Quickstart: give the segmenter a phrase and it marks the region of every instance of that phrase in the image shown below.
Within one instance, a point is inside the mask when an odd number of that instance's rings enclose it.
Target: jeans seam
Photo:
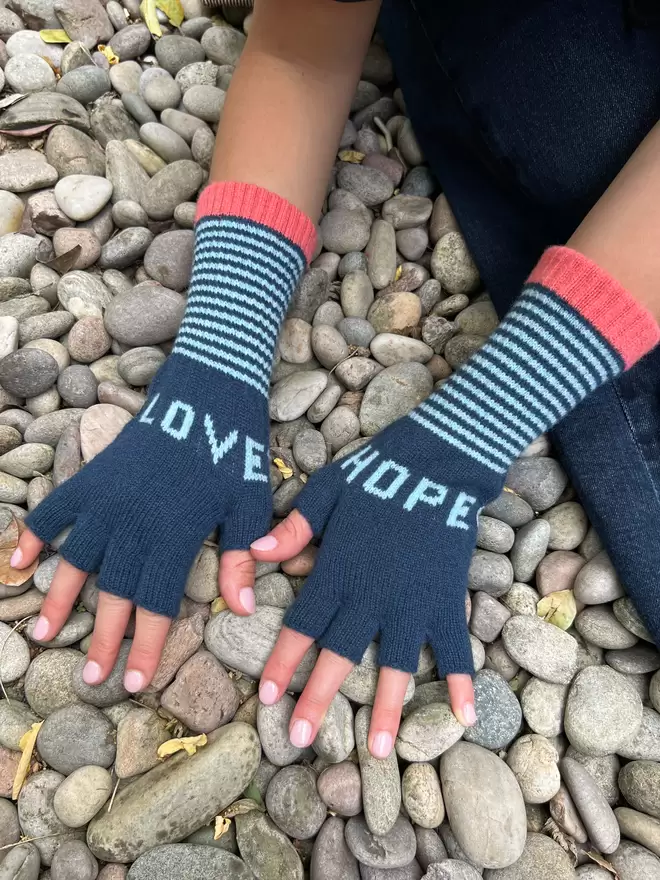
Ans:
[[[612,384],[620,407],[627,424],[632,439],[645,473],[646,473],[648,481],[652,487],[656,502],[660,508],[660,496],[654,480],[649,468],[641,446],[638,440],[635,428],[634,422],[631,418],[621,394],[617,383],[615,380]]]

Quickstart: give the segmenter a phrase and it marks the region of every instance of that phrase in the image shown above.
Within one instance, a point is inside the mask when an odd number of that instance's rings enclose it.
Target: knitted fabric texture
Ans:
[[[358,663],[372,638],[380,634],[379,664],[415,672],[421,645],[431,644],[441,673],[472,673],[473,665],[465,612],[468,571],[476,538],[479,510],[501,493],[510,464],[534,438],[552,426],[599,386],[614,377],[654,346],[660,338],[657,323],[621,286],[587,258],[567,248],[552,248],[544,255],[513,307],[485,345],[436,392],[358,451],[315,474],[295,502],[316,533],[325,530],[319,557],[305,587],[286,615],[285,624],[318,640],[321,645]]]
[[[272,361],[280,325],[313,247],[316,231],[310,219],[283,199],[256,186],[219,182],[208,187],[200,197],[196,224],[193,268],[186,310],[172,353],[153,381],[145,407],[104,451],[47,497],[26,519],[30,529],[47,542],[69,526],[74,526],[60,550],[62,557],[83,571],[99,571],[99,587],[154,612],[176,617],[190,567],[205,538],[219,526],[223,549],[244,549],[268,529],[272,512],[268,457],[269,429],[267,399]]]

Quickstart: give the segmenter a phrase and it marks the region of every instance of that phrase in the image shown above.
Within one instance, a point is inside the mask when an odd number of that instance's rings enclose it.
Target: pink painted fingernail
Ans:
[[[45,640],[48,634],[49,626],[49,621],[44,616],[40,616],[37,621],[34,628],[33,632],[33,636],[35,640]]]
[[[251,548],[258,551],[267,551],[275,549],[278,545],[277,539],[271,535],[267,535],[255,541],[251,544]]]
[[[10,566],[15,568],[21,564],[23,559],[23,554],[21,549],[17,547],[13,553],[10,559]]]
[[[102,671],[100,665],[94,661],[88,661],[85,665],[83,671],[83,679],[86,684],[93,685],[100,683],[102,676]]]
[[[293,745],[299,748],[305,748],[311,743],[312,727],[309,721],[300,719],[294,722],[290,732],[290,740]]]
[[[145,676],[140,672],[136,670],[127,670],[124,677],[124,686],[127,691],[133,693],[141,691],[145,685]]]
[[[259,693],[259,697],[261,702],[265,705],[271,705],[278,701],[279,696],[278,687],[273,681],[268,680],[264,680],[260,682]]]
[[[466,703],[463,707],[463,712],[462,710],[463,717],[468,726],[471,726],[475,724],[477,720],[476,715],[475,708],[472,703]]]
[[[374,736],[372,746],[372,753],[375,757],[382,758],[388,757],[392,750],[393,740],[391,734],[382,730]]]
[[[239,593],[239,600],[244,610],[250,613],[254,613],[256,609],[255,595],[253,588],[242,588]]]

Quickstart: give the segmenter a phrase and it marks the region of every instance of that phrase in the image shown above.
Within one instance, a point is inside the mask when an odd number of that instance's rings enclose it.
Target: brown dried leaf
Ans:
[[[223,836],[229,829],[231,825],[231,820],[222,816],[217,816],[215,819],[214,838],[212,839],[217,840]]]
[[[38,733],[44,721],[33,724],[30,729],[21,738],[19,743],[22,753],[13,783],[12,799],[17,800],[28,774],[33,751],[35,746]]]
[[[25,583],[37,569],[39,562],[37,558],[30,566],[21,570],[13,569],[10,565],[10,559],[17,547],[20,536],[25,529],[25,525],[15,517],[12,517],[12,521],[0,535],[0,583],[9,586],[19,586]]]
[[[613,880],[619,880],[619,875],[613,865],[609,862],[601,855],[594,851],[584,851],[586,856],[605,870],[611,872],[613,875]]]
[[[265,812],[265,808],[254,800],[250,798],[240,798],[220,813],[221,817],[229,819],[238,815],[242,815],[257,810],[261,812]]]
[[[44,263],[45,266],[55,269],[58,273],[63,274],[71,270],[76,263],[83,248],[79,245],[76,246],[55,258]]]

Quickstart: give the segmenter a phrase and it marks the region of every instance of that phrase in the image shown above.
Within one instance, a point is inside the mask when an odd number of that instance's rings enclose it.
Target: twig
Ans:
[[[108,813],[111,811],[119,785],[120,779],[118,778],[115,785],[110,801],[108,808]]]

